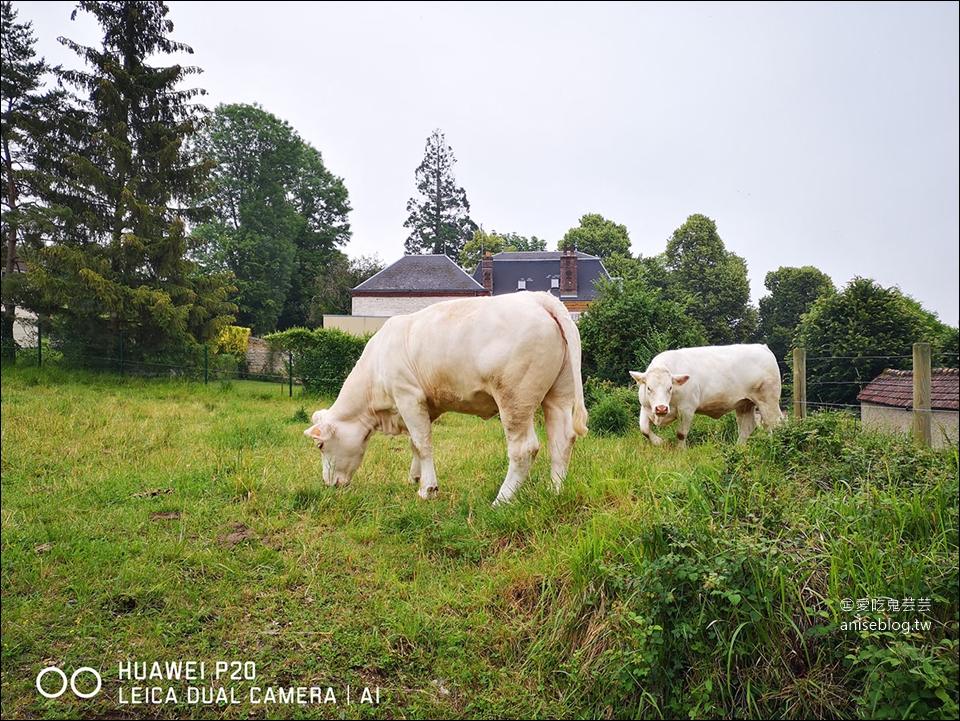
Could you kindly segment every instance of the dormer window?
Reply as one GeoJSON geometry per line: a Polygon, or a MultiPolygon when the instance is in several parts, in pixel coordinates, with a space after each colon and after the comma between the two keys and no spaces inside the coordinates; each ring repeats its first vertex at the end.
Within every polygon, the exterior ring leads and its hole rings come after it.
{"type": "Polygon", "coordinates": [[[526,283],[527,283],[526,279],[519,279],[518,282],[517,286],[517,290],[526,290],[526,283]]]}
{"type": "Polygon", "coordinates": [[[560,281],[559,277],[552,277],[550,280],[550,287],[553,289],[558,289],[560,286],[560,281]]]}

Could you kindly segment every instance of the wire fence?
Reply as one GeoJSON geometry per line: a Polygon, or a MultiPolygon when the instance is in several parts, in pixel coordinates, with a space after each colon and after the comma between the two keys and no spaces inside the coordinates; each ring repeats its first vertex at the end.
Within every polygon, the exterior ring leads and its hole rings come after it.
{"type": "MultiPolygon", "coordinates": [[[[44,334],[41,324],[31,327],[21,327],[21,336],[18,340],[17,364],[91,369],[134,377],[177,377],[208,383],[212,381],[255,380],[278,384],[292,396],[294,386],[302,384],[296,375],[297,363],[293,353],[263,352],[256,358],[249,353],[241,359],[229,353],[217,353],[208,345],[190,348],[169,348],[147,355],[127,345],[122,334],[110,343],[86,343],[73,338],[67,344],[44,334]]],[[[887,369],[912,371],[917,354],[840,356],[803,354],[803,362],[798,362],[795,350],[793,362],[780,362],[783,377],[782,410],[802,415],[817,410],[844,411],[860,416],[862,405],[858,398],[865,388],[887,369]]],[[[938,365],[957,369],[960,360],[957,353],[943,352],[937,356],[938,365]]],[[[923,369],[928,378],[931,369],[923,369]]]]}
{"type": "MultiPolygon", "coordinates": [[[[791,409],[799,399],[810,410],[841,410],[858,414],[862,405],[856,398],[884,372],[891,370],[914,371],[915,354],[905,355],[881,355],[837,356],[815,355],[805,357],[804,372],[805,396],[797,399],[796,361],[788,365],[788,370],[784,374],[784,392],[781,404],[791,409]],[[831,375],[836,373],[837,364],[849,365],[848,377],[832,380],[831,375]]],[[[941,352],[937,358],[939,362],[920,370],[930,373],[934,368],[958,369],[958,353],[941,352]]]]}
{"type": "Polygon", "coordinates": [[[134,345],[122,334],[96,343],[79,340],[74,336],[65,341],[46,332],[39,323],[31,327],[20,326],[15,361],[18,366],[51,367],[92,370],[127,377],[156,378],[179,378],[205,383],[236,380],[252,380],[279,384],[292,396],[293,386],[300,384],[294,373],[294,359],[291,353],[268,352],[238,357],[231,353],[217,352],[214,346],[171,347],[143,351],[134,345]]]}

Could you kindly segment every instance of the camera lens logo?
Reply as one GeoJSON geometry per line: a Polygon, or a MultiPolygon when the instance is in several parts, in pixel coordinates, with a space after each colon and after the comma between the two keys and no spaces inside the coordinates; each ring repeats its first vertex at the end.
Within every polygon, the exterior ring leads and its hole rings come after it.
{"type": "Polygon", "coordinates": [[[57,698],[67,691],[68,685],[77,697],[84,699],[92,698],[100,692],[102,685],[102,679],[98,671],[90,667],[82,667],[75,670],[68,680],[67,675],[60,668],[51,666],[43,669],[38,674],[36,680],[36,686],[40,694],[49,699],[57,698]],[[93,676],[97,682],[92,692],[85,692],[77,688],[77,677],[85,672],[93,676]],[[45,690],[41,682],[44,676],[53,673],[61,678],[61,686],[58,691],[52,693],[45,690]]]}

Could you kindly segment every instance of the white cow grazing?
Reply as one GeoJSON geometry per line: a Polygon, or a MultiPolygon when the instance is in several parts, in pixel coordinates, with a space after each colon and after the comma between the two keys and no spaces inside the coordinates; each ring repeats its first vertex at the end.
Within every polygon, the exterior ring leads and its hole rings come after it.
{"type": "Polygon", "coordinates": [[[509,468],[494,504],[508,502],[526,477],[540,447],[533,421],[537,407],[542,406],[550,453],[552,480],[558,492],[565,477],[576,438],[587,434],[587,414],[583,398],[580,335],[565,306],[547,292],[520,292],[502,296],[459,299],[437,303],[412,314],[391,317],[370,340],[331,408],[314,413],[312,426],[305,431],[321,451],[323,480],[330,486],[346,486],[360,466],[370,437],[378,430],[388,435],[409,434],[413,457],[409,480],[419,483],[418,495],[424,499],[437,497],[437,486],[430,424],[449,410],[488,419],[499,413],[508,444],[509,468]]]}
{"type": "Polygon", "coordinates": [[[769,430],[780,421],[781,376],[776,358],[765,344],[696,347],[665,351],[657,355],[644,373],[629,371],[639,387],[641,432],[657,446],[664,441],[652,432],[651,423],[663,428],[679,418],[676,434],[679,448],[683,448],[695,413],[718,419],[730,411],[736,411],[740,443],[744,443],[756,427],[755,409],[759,411],[763,427],[769,430]]]}

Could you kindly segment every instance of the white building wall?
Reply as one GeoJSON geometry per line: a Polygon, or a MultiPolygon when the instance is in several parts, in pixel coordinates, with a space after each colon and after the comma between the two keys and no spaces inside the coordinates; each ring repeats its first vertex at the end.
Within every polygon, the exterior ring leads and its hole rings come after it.
{"type": "Polygon", "coordinates": [[[412,313],[439,302],[453,299],[455,296],[424,296],[372,297],[361,296],[352,298],[351,315],[356,316],[392,316],[412,313]]]}
{"type": "MultiPolygon", "coordinates": [[[[909,435],[913,432],[913,411],[909,410],[865,403],[861,403],[861,421],[864,427],[885,432],[897,432],[909,435]]],[[[960,414],[954,411],[935,411],[931,414],[931,427],[932,443],[934,448],[945,448],[948,442],[958,443],[958,421],[960,414]]]]}
{"type": "Polygon", "coordinates": [[[17,307],[15,311],[14,334],[14,339],[17,345],[22,348],[37,347],[37,316],[31,312],[17,307]]]}

